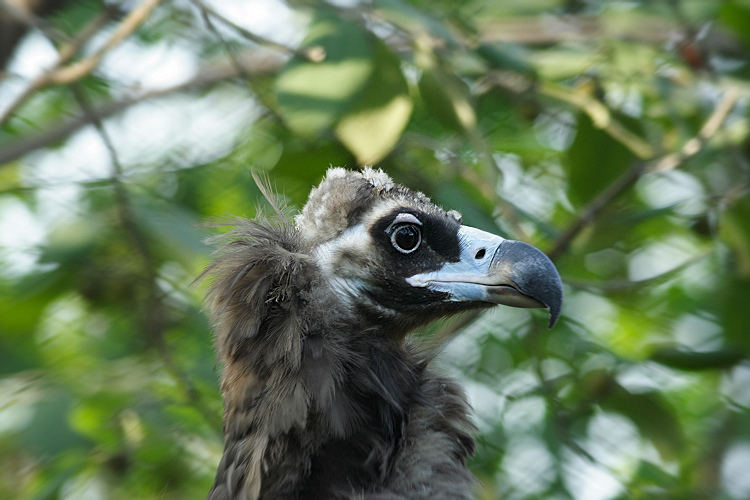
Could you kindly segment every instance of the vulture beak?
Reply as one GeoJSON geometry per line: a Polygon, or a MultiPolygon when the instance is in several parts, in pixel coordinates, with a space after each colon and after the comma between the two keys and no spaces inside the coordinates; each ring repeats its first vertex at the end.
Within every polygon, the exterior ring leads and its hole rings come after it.
{"type": "Polygon", "coordinates": [[[406,279],[410,285],[448,293],[452,302],[484,302],[524,308],[548,308],[550,315],[549,328],[553,326],[560,315],[563,295],[561,279],[555,267],[546,255],[529,244],[504,238],[467,226],[459,228],[460,261],[447,263],[435,271],[414,275],[406,279]]]}

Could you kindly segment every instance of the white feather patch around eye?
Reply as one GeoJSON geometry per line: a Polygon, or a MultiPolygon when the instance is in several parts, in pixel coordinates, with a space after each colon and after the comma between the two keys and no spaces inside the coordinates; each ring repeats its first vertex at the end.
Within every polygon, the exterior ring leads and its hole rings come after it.
{"type": "Polygon", "coordinates": [[[351,278],[347,279],[336,277],[332,277],[329,282],[334,291],[349,308],[354,304],[354,298],[363,295],[363,291],[366,287],[365,283],[361,280],[356,278],[351,278]]]}
{"type": "Polygon", "coordinates": [[[347,229],[338,237],[324,243],[315,248],[313,255],[316,260],[325,274],[333,274],[333,270],[341,264],[340,259],[343,250],[352,251],[355,253],[361,253],[366,252],[370,244],[370,236],[366,227],[362,224],[358,224],[347,229]]]}
{"type": "Polygon", "coordinates": [[[410,213],[399,213],[394,219],[392,223],[387,227],[386,232],[390,233],[394,226],[401,224],[407,223],[414,224],[419,226],[423,225],[421,221],[414,215],[410,213]]]}

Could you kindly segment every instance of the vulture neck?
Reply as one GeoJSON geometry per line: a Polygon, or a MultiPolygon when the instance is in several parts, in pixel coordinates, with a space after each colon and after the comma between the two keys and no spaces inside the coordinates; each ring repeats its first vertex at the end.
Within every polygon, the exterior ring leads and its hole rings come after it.
{"type": "Polygon", "coordinates": [[[310,398],[309,416],[306,428],[313,440],[310,473],[303,486],[303,498],[330,498],[334,491],[365,488],[374,484],[382,484],[392,472],[396,456],[401,448],[410,410],[414,402],[421,402],[420,382],[425,365],[405,345],[406,328],[393,324],[373,324],[368,314],[351,313],[351,308],[342,308],[340,303],[328,309],[331,320],[320,328],[313,328],[303,337],[300,371],[300,380],[310,398]]]}
{"type": "Polygon", "coordinates": [[[385,483],[403,443],[410,410],[424,399],[421,390],[426,364],[405,345],[404,339],[412,324],[395,321],[396,314],[365,305],[354,307],[328,286],[316,261],[307,253],[294,231],[248,221],[229,234],[230,239],[207,272],[215,277],[208,294],[216,329],[217,350],[223,365],[222,383],[225,405],[224,425],[225,450],[210,499],[225,499],[224,493],[244,490],[248,498],[333,498],[340,491],[364,491],[385,483]]]}

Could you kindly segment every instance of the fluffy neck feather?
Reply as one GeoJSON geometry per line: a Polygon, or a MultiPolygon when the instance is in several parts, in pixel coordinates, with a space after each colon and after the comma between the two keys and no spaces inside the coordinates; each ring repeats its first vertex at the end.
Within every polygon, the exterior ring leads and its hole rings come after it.
{"type": "Polygon", "coordinates": [[[222,386],[225,402],[225,451],[210,498],[222,498],[228,492],[231,498],[241,490],[251,498],[258,496],[283,497],[301,489],[311,498],[335,494],[335,490],[381,483],[391,468],[407,422],[409,406],[418,398],[419,378],[424,367],[393,338],[369,323],[366,317],[358,317],[322,275],[320,266],[303,246],[296,231],[288,225],[240,221],[232,232],[221,238],[224,243],[206,274],[214,277],[208,296],[216,333],[217,350],[222,367],[222,386]],[[266,469],[289,470],[273,479],[262,478],[261,462],[266,469]]]}

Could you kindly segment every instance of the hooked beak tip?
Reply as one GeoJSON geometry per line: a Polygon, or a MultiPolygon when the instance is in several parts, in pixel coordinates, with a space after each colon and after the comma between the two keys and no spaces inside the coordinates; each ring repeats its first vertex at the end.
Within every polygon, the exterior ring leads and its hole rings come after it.
{"type": "MultiPolygon", "coordinates": [[[[559,318],[562,309],[563,295],[562,282],[555,266],[545,254],[531,245],[519,241],[505,240],[499,246],[490,265],[490,273],[498,275],[498,279],[508,280],[517,291],[549,310],[549,328],[552,328],[559,318]]],[[[532,304],[524,307],[534,307],[532,304]]]]}
{"type": "Polygon", "coordinates": [[[556,305],[557,306],[551,307],[548,306],[549,313],[550,315],[549,320],[548,329],[552,329],[558,320],[561,312],[561,302],[556,305]]]}

